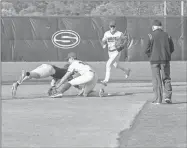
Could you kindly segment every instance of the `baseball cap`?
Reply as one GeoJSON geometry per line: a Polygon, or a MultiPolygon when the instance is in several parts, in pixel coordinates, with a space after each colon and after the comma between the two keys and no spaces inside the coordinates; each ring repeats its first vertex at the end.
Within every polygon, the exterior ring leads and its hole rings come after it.
{"type": "Polygon", "coordinates": [[[115,27],[116,26],[116,22],[115,21],[111,21],[109,24],[110,27],[113,26],[115,27]]]}
{"type": "Polygon", "coordinates": [[[154,20],[152,24],[152,26],[162,26],[162,25],[161,21],[157,20],[154,20]]]}
{"type": "Polygon", "coordinates": [[[77,57],[76,53],[72,52],[71,52],[67,54],[69,55],[64,59],[67,60],[72,57],[73,58],[77,58],[77,57]]]}

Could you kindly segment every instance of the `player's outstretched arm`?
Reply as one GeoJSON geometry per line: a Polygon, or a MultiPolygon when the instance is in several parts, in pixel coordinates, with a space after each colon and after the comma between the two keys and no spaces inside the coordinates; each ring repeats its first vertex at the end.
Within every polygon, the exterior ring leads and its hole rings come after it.
{"type": "Polygon", "coordinates": [[[65,75],[64,75],[60,81],[56,86],[56,90],[57,89],[65,82],[66,82],[66,81],[72,74],[72,72],[67,71],[65,75]]]}

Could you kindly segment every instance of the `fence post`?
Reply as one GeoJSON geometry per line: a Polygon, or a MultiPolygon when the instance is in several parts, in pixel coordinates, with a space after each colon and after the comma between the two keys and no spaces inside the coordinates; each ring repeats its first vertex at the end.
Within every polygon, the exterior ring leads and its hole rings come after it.
{"type": "Polygon", "coordinates": [[[166,27],[167,28],[166,26],[168,24],[166,23],[167,9],[167,1],[165,0],[164,3],[164,31],[167,31],[166,27]]]}
{"type": "Polygon", "coordinates": [[[185,59],[185,53],[184,49],[185,51],[184,46],[184,1],[182,0],[181,3],[181,38],[180,36],[181,43],[181,47],[182,53],[181,57],[182,55],[181,60],[183,60],[185,59]]]}
{"type": "Polygon", "coordinates": [[[15,39],[14,39],[9,43],[11,43],[11,47],[12,57],[12,62],[16,62],[14,61],[18,59],[15,59],[15,54],[13,44],[15,39]]]}

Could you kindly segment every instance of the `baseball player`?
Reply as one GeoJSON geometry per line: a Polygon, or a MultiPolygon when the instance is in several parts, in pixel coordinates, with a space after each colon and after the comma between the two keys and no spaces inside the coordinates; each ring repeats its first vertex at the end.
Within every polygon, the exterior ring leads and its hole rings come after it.
{"type": "Polygon", "coordinates": [[[102,41],[103,48],[106,48],[107,44],[108,46],[108,52],[109,58],[106,64],[106,70],[105,79],[100,83],[104,83],[102,84],[107,85],[108,80],[109,82],[111,71],[112,65],[116,68],[120,69],[121,70],[125,73],[125,78],[128,78],[131,70],[129,68],[127,69],[124,68],[119,65],[119,60],[121,55],[121,51],[123,48],[120,48],[120,50],[117,49],[116,44],[117,40],[122,39],[123,39],[123,45],[121,46],[125,47],[124,46],[126,42],[126,36],[121,32],[116,30],[116,23],[115,21],[111,21],[109,25],[110,29],[110,30],[105,32],[102,41]]]}
{"type": "Polygon", "coordinates": [[[91,66],[86,63],[82,61],[78,60],[76,55],[74,52],[70,52],[72,53],[69,53],[67,58],[66,58],[70,64],[69,68],[68,68],[67,72],[63,78],[61,80],[56,86],[56,90],[57,89],[63,84],[64,84],[61,90],[57,93],[50,97],[55,98],[62,97],[64,92],[68,90],[71,86],[82,85],[83,85],[82,94],[83,96],[87,97],[93,90],[96,85],[97,81],[98,81],[98,77],[96,73],[92,68],[91,66]],[[80,74],[81,75],[67,82],[67,78],[74,72],[76,72],[80,74]]]}
{"type": "MultiPolygon", "coordinates": [[[[51,88],[55,86],[62,77],[66,74],[69,64],[67,64],[63,67],[65,68],[60,68],[53,65],[47,64],[43,64],[39,66],[33,70],[29,72],[27,72],[24,70],[22,70],[22,73],[20,78],[17,82],[13,83],[12,88],[12,96],[14,97],[16,94],[17,89],[19,85],[21,85],[24,81],[29,80],[35,78],[33,79],[38,79],[50,77],[50,76],[52,77],[51,84],[51,88]]],[[[80,89],[80,87],[79,86],[75,86],[75,87],[80,89]]],[[[72,79],[72,76],[70,76],[69,79],[72,79]]],[[[51,89],[49,89],[48,94],[50,90],[51,89]]]]}

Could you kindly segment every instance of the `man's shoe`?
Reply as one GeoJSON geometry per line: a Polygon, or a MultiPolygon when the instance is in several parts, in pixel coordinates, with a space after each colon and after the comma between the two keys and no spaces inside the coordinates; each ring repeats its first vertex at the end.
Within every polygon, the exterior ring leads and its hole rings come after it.
{"type": "Polygon", "coordinates": [[[156,102],[152,103],[154,102],[151,103],[155,105],[160,105],[162,103],[156,102]]]}
{"type": "Polygon", "coordinates": [[[128,71],[129,72],[125,73],[125,78],[127,79],[129,77],[131,70],[132,69],[128,69],[128,71]]]}
{"type": "Polygon", "coordinates": [[[85,89],[81,89],[77,95],[78,96],[83,96],[84,90],[85,89]]]}
{"type": "Polygon", "coordinates": [[[157,100],[153,100],[155,101],[152,101],[152,104],[158,105],[162,103],[160,102],[157,101],[157,100]]]}
{"type": "Polygon", "coordinates": [[[171,99],[167,98],[166,97],[165,102],[168,104],[172,104],[172,103],[171,99]]]}
{"type": "Polygon", "coordinates": [[[61,93],[57,93],[50,96],[52,98],[60,98],[64,95],[61,93]]]}
{"type": "Polygon", "coordinates": [[[107,82],[103,80],[103,81],[100,82],[105,86],[107,86],[107,82]]]}

